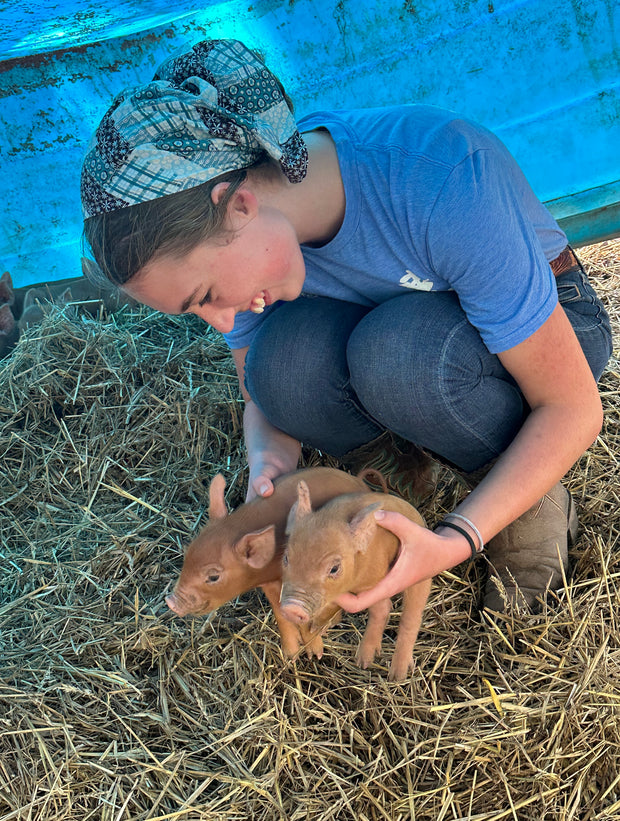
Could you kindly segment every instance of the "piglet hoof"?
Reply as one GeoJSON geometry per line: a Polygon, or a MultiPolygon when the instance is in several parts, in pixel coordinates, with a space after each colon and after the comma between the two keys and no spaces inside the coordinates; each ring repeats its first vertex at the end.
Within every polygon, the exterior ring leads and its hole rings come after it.
{"type": "Polygon", "coordinates": [[[414,662],[412,657],[404,655],[401,658],[396,651],[391,662],[388,674],[388,681],[402,681],[408,678],[411,671],[412,671],[414,662]]]}
{"type": "Polygon", "coordinates": [[[301,640],[308,659],[311,660],[315,657],[321,660],[323,653],[323,644],[321,634],[309,629],[307,625],[300,625],[301,640]]]}
{"type": "Polygon", "coordinates": [[[307,658],[311,660],[314,656],[319,661],[322,657],[324,648],[321,636],[320,635],[314,637],[306,647],[307,658]]]}
{"type": "Polygon", "coordinates": [[[375,658],[381,655],[381,643],[378,644],[366,641],[363,638],[356,654],[356,662],[361,669],[366,669],[374,662],[375,658]]]}

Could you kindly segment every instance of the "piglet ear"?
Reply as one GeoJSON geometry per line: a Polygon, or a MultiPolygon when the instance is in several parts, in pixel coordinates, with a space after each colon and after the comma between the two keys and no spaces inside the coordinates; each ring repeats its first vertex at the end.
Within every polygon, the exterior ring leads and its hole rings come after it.
{"type": "Polygon", "coordinates": [[[209,509],[208,511],[210,519],[218,519],[226,517],[228,514],[224,496],[225,484],[225,479],[222,474],[217,474],[211,481],[209,489],[209,509]]]}
{"type": "Polygon", "coordinates": [[[246,534],[236,543],[235,548],[242,560],[246,561],[249,566],[254,569],[262,569],[275,557],[276,549],[275,525],[271,524],[262,530],[246,534]]]}
{"type": "Polygon", "coordinates": [[[12,305],[14,300],[14,292],[12,280],[9,272],[5,271],[0,278],[0,304],[7,304],[12,305]]]}
{"type": "Polygon", "coordinates": [[[350,522],[349,527],[356,549],[361,552],[365,551],[376,532],[377,525],[374,516],[374,512],[381,507],[381,502],[378,501],[366,506],[356,513],[350,522]]]}
{"type": "Polygon", "coordinates": [[[292,506],[288,516],[285,531],[286,535],[290,535],[296,523],[312,512],[309,488],[304,480],[299,480],[297,488],[297,500],[292,506]]]}
{"type": "Polygon", "coordinates": [[[31,288],[26,291],[24,298],[23,305],[23,313],[34,306],[38,306],[40,309],[40,303],[39,299],[43,296],[38,288],[31,288]]]}
{"type": "Polygon", "coordinates": [[[288,515],[286,524],[285,529],[285,535],[290,536],[292,532],[296,519],[298,503],[296,501],[291,508],[288,515]]]}

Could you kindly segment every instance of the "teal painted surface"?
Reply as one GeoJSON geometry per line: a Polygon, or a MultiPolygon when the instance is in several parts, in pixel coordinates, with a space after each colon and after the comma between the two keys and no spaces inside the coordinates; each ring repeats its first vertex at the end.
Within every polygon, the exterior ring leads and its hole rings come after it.
{"type": "Polygon", "coordinates": [[[10,270],[16,286],[79,275],[81,219],[79,208],[79,170],[85,145],[114,94],[126,85],[147,81],[162,58],[181,45],[206,37],[237,37],[262,50],[291,93],[299,114],[318,108],[421,102],[444,106],[484,123],[503,139],[521,164],[538,196],[545,201],[576,245],[620,234],[620,4],[615,0],[479,0],[260,0],[190,3],[149,0],[75,0],[61,3],[31,2],[0,10],[0,270],[10,270]]]}

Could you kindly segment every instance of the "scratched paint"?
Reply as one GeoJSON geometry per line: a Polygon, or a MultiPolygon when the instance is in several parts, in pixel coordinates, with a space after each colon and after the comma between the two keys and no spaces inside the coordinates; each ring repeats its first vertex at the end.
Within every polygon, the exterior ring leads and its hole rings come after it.
{"type": "Polygon", "coordinates": [[[620,176],[616,150],[620,142],[620,50],[616,36],[620,28],[620,5],[614,0],[497,0],[365,0],[222,0],[218,3],[162,0],[64,0],[57,2],[15,4],[0,11],[0,200],[0,271],[9,270],[18,285],[80,275],[79,169],[87,141],[115,93],[125,86],[150,80],[155,66],[173,50],[205,37],[236,37],[261,50],[289,89],[299,115],[316,108],[422,102],[445,106],[487,125],[502,137],[521,164],[539,197],[547,202],[576,244],[620,234],[620,176]]]}

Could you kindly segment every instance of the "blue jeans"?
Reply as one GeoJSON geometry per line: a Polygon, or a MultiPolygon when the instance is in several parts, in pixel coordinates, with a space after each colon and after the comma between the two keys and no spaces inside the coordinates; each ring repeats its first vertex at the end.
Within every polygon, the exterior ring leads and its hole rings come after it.
{"type": "MultiPolygon", "coordinates": [[[[523,395],[496,355],[489,353],[476,329],[469,323],[454,292],[407,292],[372,308],[321,297],[301,297],[280,307],[266,318],[246,355],[246,387],[270,423],[306,444],[338,457],[382,434],[386,428],[467,472],[477,469],[505,450],[516,436],[529,410],[523,395]]],[[[599,378],[612,352],[610,319],[582,270],[575,268],[556,278],[559,298],[576,333],[595,378],[599,378]]]]}

